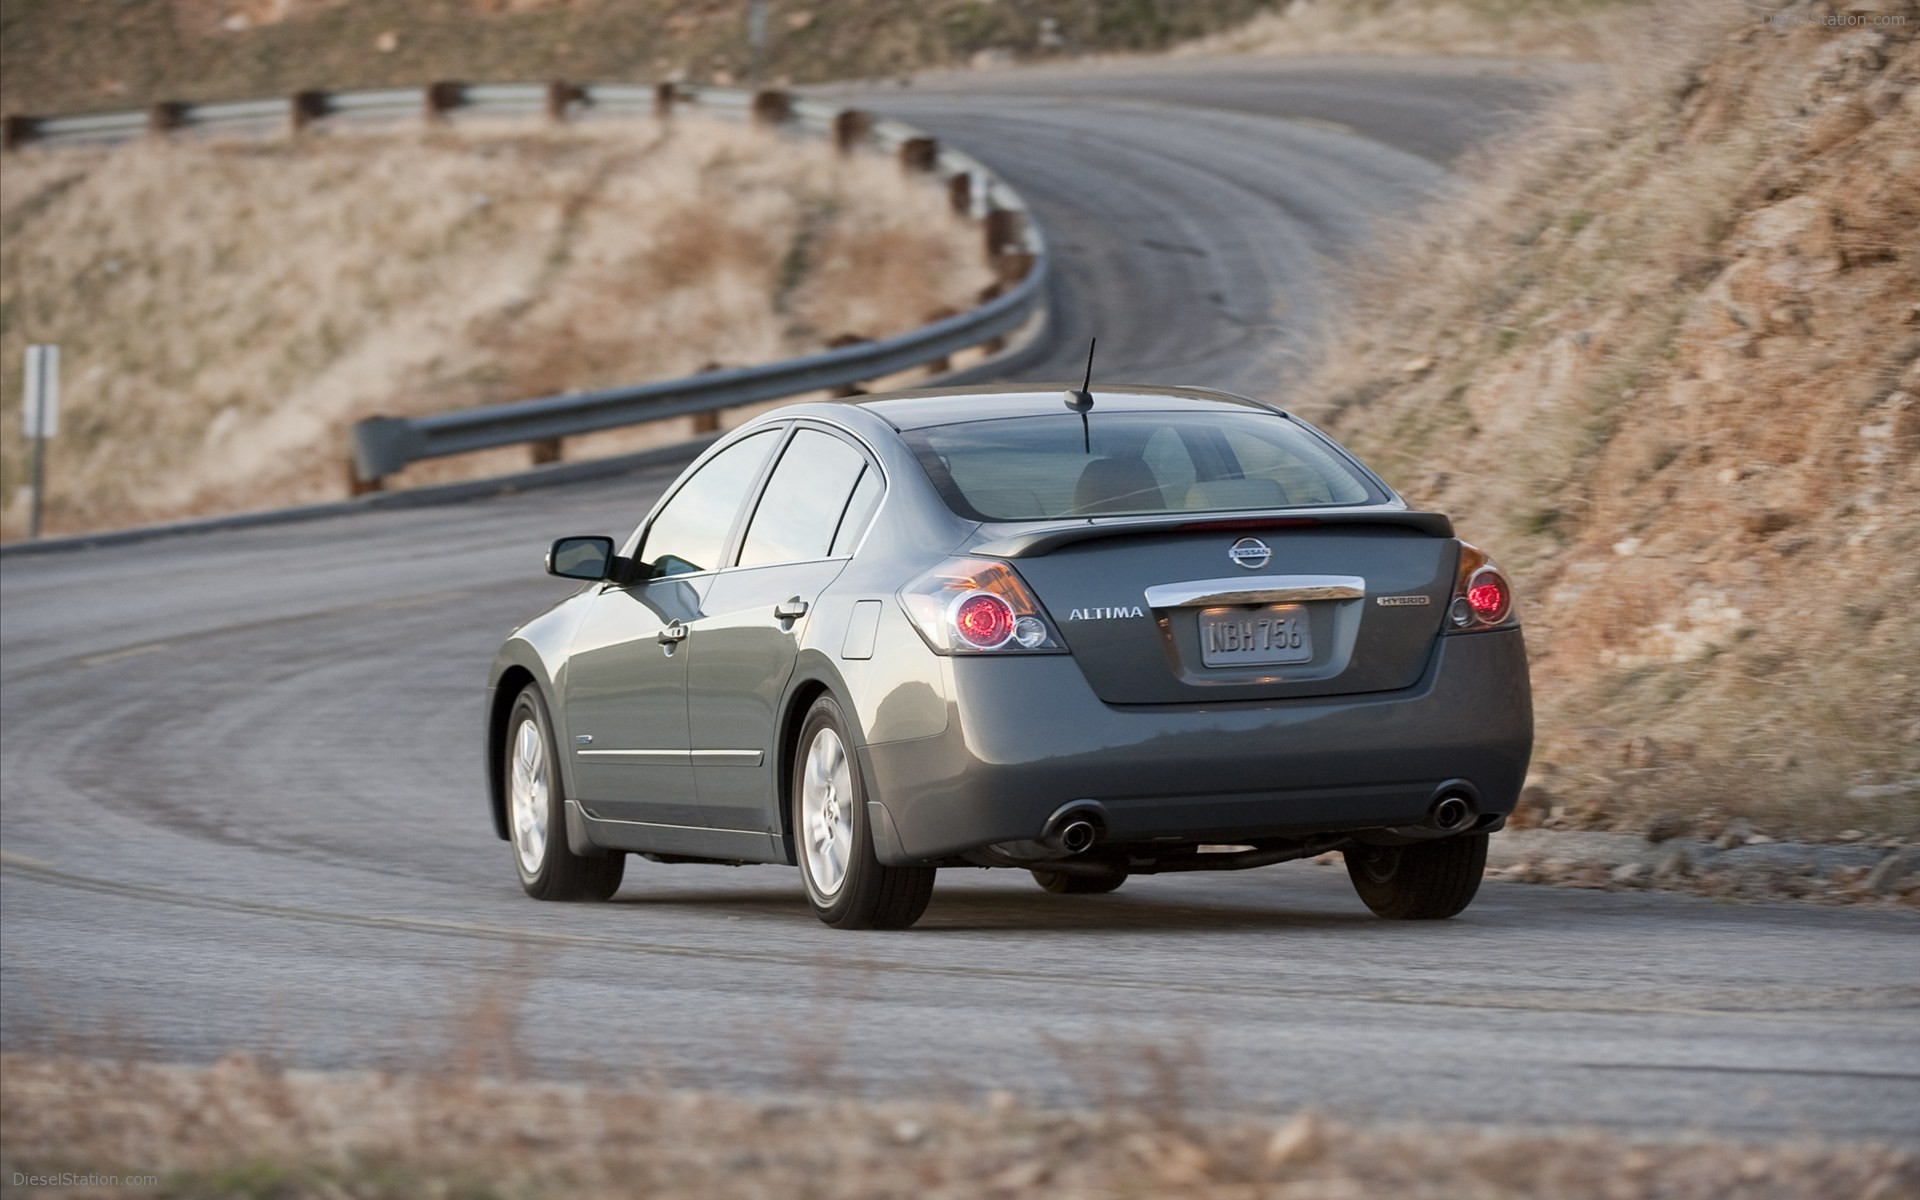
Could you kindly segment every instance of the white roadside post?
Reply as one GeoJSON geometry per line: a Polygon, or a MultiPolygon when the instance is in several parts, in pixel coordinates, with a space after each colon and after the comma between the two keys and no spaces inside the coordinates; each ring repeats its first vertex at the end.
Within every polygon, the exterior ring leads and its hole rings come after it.
{"type": "Polygon", "coordinates": [[[44,504],[46,442],[57,432],[59,407],[59,349],[57,345],[36,344],[29,346],[26,353],[24,399],[22,419],[24,436],[33,443],[32,487],[30,537],[36,539],[41,535],[44,504]]]}

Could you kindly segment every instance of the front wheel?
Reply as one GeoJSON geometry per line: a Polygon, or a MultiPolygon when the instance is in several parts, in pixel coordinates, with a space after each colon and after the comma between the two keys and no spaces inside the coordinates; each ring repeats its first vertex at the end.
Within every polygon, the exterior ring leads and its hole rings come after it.
{"type": "Polygon", "coordinates": [[[541,900],[606,900],[616,892],[623,877],[625,854],[609,851],[599,858],[574,855],[567,843],[564,818],[564,791],[558,769],[551,720],[537,686],[529,684],[517,695],[509,718],[503,763],[509,830],[516,870],[526,894],[541,900]]]}
{"type": "Polygon", "coordinates": [[[1447,919],[1464,910],[1474,898],[1483,876],[1490,835],[1481,833],[1401,846],[1353,846],[1343,852],[1350,878],[1362,901],[1378,916],[1391,919],[1447,919]]]}
{"type": "Polygon", "coordinates": [[[876,861],[867,819],[864,790],[839,705],[829,696],[823,696],[812,706],[801,726],[791,790],[796,854],[813,912],[827,925],[844,929],[904,929],[916,923],[929,902],[936,872],[932,867],[889,867],[876,861]]]}

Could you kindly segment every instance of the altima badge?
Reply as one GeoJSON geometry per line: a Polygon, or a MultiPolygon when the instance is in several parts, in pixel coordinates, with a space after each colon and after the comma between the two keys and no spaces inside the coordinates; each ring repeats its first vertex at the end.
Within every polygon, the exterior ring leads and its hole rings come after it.
{"type": "Polygon", "coordinates": [[[1249,570],[1258,569],[1265,566],[1272,556],[1272,550],[1258,538],[1246,537],[1235,542],[1229,550],[1229,558],[1238,565],[1249,570]]]}

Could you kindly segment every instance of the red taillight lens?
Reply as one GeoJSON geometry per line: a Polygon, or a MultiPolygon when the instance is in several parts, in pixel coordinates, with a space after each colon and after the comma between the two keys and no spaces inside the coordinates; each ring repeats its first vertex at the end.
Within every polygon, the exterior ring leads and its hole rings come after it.
{"type": "Polygon", "coordinates": [[[1484,620],[1496,620],[1504,613],[1508,600],[1503,582],[1496,577],[1483,573],[1475,584],[1468,589],[1468,600],[1477,616],[1484,620]]]}
{"type": "Polygon", "coordinates": [[[913,623],[935,653],[1062,653],[1065,649],[1040,605],[1009,563],[989,559],[957,558],[943,562],[906,586],[899,595],[913,623]]]}
{"type": "Polygon", "coordinates": [[[1016,617],[1010,605],[997,595],[989,592],[976,592],[961,597],[954,609],[952,619],[955,629],[968,644],[980,649],[995,649],[1007,642],[1013,635],[1016,617]]]}
{"type": "Polygon", "coordinates": [[[1503,572],[1483,552],[1462,542],[1453,600],[1448,611],[1449,622],[1456,630],[1481,629],[1510,623],[1514,615],[1513,591],[1503,572]]]}

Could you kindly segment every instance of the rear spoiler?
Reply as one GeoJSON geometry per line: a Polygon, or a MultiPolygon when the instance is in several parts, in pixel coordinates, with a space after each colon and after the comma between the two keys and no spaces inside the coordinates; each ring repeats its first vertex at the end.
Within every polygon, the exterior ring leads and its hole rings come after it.
{"type": "Polygon", "coordinates": [[[1376,526],[1411,530],[1427,536],[1446,539],[1454,536],[1453,524],[1445,514],[1385,508],[1364,508],[1267,515],[1241,514],[1202,517],[1180,514],[1127,518],[1091,518],[1071,523],[1031,528],[973,548],[969,553],[990,557],[1012,559],[1041,556],[1070,544],[1091,540],[1185,532],[1252,533],[1260,531],[1340,526],[1347,527],[1376,526]]]}

